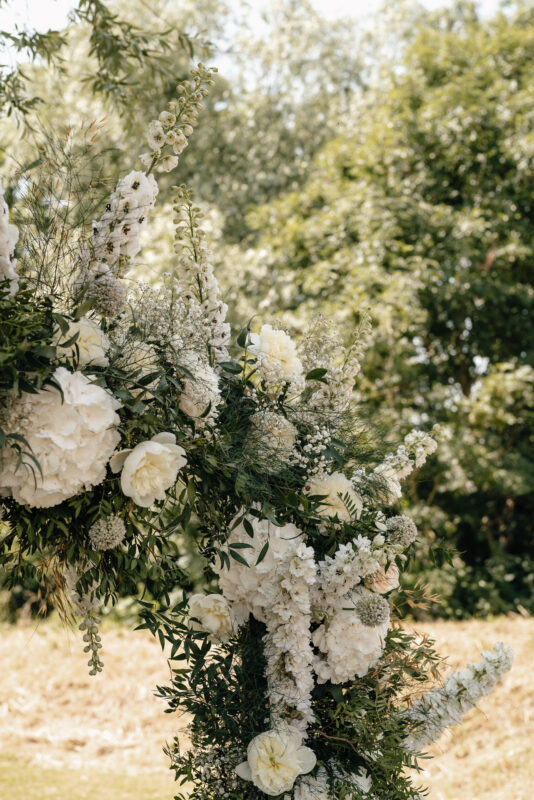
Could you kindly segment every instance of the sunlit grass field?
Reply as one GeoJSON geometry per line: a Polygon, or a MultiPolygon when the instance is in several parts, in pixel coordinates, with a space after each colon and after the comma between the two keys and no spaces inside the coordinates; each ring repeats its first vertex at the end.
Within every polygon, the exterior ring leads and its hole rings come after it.
{"type": "MultiPolygon", "coordinates": [[[[158,644],[149,636],[113,626],[104,632],[104,674],[90,679],[79,639],[55,622],[0,627],[0,800],[172,800],[174,785],[162,748],[163,743],[185,729],[185,719],[163,713],[163,706],[152,694],[154,686],[167,680],[169,670],[158,644]]],[[[514,617],[486,621],[418,623],[417,629],[435,636],[452,669],[478,657],[480,650],[491,646],[496,640],[505,640],[516,649],[516,664],[512,673],[491,697],[482,702],[481,710],[471,712],[465,723],[433,748],[439,757],[429,763],[421,781],[430,786],[433,800],[531,800],[534,774],[534,695],[531,688],[534,659],[534,620],[514,617]]]]}

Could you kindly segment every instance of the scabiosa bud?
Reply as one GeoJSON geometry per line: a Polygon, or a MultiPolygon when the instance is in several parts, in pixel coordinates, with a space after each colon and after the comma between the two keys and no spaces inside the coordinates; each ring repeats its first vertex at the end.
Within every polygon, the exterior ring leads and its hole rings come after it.
{"type": "Polygon", "coordinates": [[[358,599],[355,604],[356,611],[363,625],[370,627],[376,627],[389,619],[390,612],[389,605],[386,599],[380,595],[372,593],[364,596],[358,599]]]}
{"type": "Polygon", "coordinates": [[[398,545],[400,548],[405,549],[415,541],[417,537],[417,529],[413,521],[409,518],[405,516],[396,516],[387,520],[386,525],[388,542],[398,545]]]}
{"type": "Polygon", "coordinates": [[[93,524],[89,530],[89,537],[92,548],[97,551],[102,551],[114,548],[121,544],[124,539],[126,532],[125,525],[122,519],[113,515],[108,517],[99,519],[93,524]]]}

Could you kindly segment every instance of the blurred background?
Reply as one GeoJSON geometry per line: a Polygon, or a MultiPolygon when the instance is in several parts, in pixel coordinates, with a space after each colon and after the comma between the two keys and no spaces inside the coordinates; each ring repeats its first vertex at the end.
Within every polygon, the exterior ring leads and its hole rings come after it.
{"type": "MultiPolygon", "coordinates": [[[[370,307],[375,331],[358,390],[362,417],[372,418],[393,443],[415,426],[445,423],[453,435],[410,484],[401,508],[420,528],[417,557],[404,585],[435,597],[414,611],[418,628],[435,634],[454,667],[500,637],[519,647],[519,664],[506,688],[486,703],[492,726],[476,715],[437,750],[443,755],[426,775],[436,800],[464,798],[527,800],[534,716],[527,666],[534,655],[534,449],[534,286],[534,2],[522,2],[310,0],[118,0],[104,4],[98,0],[14,0],[0,3],[1,54],[0,83],[0,169],[6,184],[20,167],[32,170],[42,136],[68,128],[81,141],[99,127],[99,155],[108,184],[136,165],[149,122],[173,96],[193,60],[219,66],[219,77],[177,173],[160,179],[160,212],[153,216],[136,269],[139,277],[153,281],[172,266],[172,211],[168,203],[171,182],[189,182],[206,214],[218,273],[235,326],[277,315],[296,333],[319,312],[328,315],[348,334],[364,309],[370,307]],[[504,720],[491,703],[508,707],[504,720]]],[[[0,573],[0,741],[7,756],[0,764],[0,798],[81,800],[97,791],[104,800],[156,800],[173,795],[159,746],[175,725],[147,700],[155,682],[165,680],[165,663],[151,642],[122,628],[126,607],[109,620],[109,655],[103,677],[90,683],[76,642],[71,655],[51,608],[32,584],[4,590],[0,573]],[[66,716],[49,717],[66,697],[66,716]],[[52,617],[46,624],[38,621],[39,608],[52,617]],[[156,779],[149,770],[156,760],[161,769],[156,779]],[[141,726],[139,708],[149,709],[141,726]]]]}

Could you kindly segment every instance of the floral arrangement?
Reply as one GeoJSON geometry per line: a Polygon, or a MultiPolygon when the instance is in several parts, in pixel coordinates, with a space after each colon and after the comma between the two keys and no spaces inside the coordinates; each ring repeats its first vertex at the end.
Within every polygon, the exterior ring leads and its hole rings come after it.
{"type": "MultiPolygon", "coordinates": [[[[422,751],[496,683],[513,661],[504,644],[425,694],[440,664],[432,643],[402,630],[399,620],[404,599],[399,580],[418,533],[412,520],[393,512],[404,479],[432,454],[443,431],[414,431],[390,454],[357,415],[353,393],[371,324],[366,313],[347,347],[327,320],[317,319],[299,342],[274,322],[245,327],[233,341],[202,226],[202,216],[186,186],[174,187],[175,253],[171,269],[158,287],[131,279],[131,269],[159,192],[154,172],[175,169],[214,76],[201,64],[178,89],[177,98],[149,125],[142,167],[119,181],[90,228],[73,219],[59,202],[64,227],[35,225],[36,213],[21,215],[20,235],[1,196],[0,261],[2,324],[0,480],[4,524],[0,547],[0,562],[13,578],[40,577],[65,613],[79,620],[91,675],[102,671],[99,610],[125,594],[138,596],[144,622],[169,648],[173,683],[159,689],[172,710],[187,712],[189,746],[176,740],[168,750],[178,781],[188,787],[177,798],[259,800],[266,796],[297,800],[409,799],[422,796],[412,777],[422,751]],[[184,542],[204,559],[204,581],[193,586],[184,542]]],[[[45,201],[52,206],[62,175],[49,153],[45,201]]]]}

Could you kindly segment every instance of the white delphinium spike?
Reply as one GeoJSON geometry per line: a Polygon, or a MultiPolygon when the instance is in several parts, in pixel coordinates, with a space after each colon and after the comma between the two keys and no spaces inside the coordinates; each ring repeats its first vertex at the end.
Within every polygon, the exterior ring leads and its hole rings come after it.
{"type": "Polygon", "coordinates": [[[18,276],[16,270],[17,261],[14,256],[15,246],[18,240],[19,232],[17,226],[9,222],[9,209],[5,201],[3,187],[0,180],[0,281],[9,280],[9,296],[14,295],[18,289],[18,276]]]}
{"type": "Polygon", "coordinates": [[[200,209],[193,206],[193,192],[182,185],[176,188],[173,203],[176,227],[174,249],[179,256],[176,272],[178,283],[184,299],[193,298],[200,304],[205,321],[210,328],[209,349],[209,360],[216,363],[228,360],[229,356],[227,347],[230,337],[230,327],[226,320],[228,307],[222,300],[219,286],[215,276],[210,253],[206,245],[204,233],[201,228],[202,215],[200,209]]]}
{"type": "Polygon", "coordinates": [[[445,730],[460,723],[467,712],[476,706],[480,699],[490,693],[506,672],[510,670],[513,664],[514,656],[513,650],[507,645],[499,642],[494,646],[493,651],[483,651],[481,660],[475,664],[469,663],[464,669],[451,674],[442,686],[437,687],[414,702],[413,706],[405,712],[405,716],[410,722],[417,725],[406,741],[406,745],[411,751],[416,752],[424,750],[440,737],[445,730]]]}

